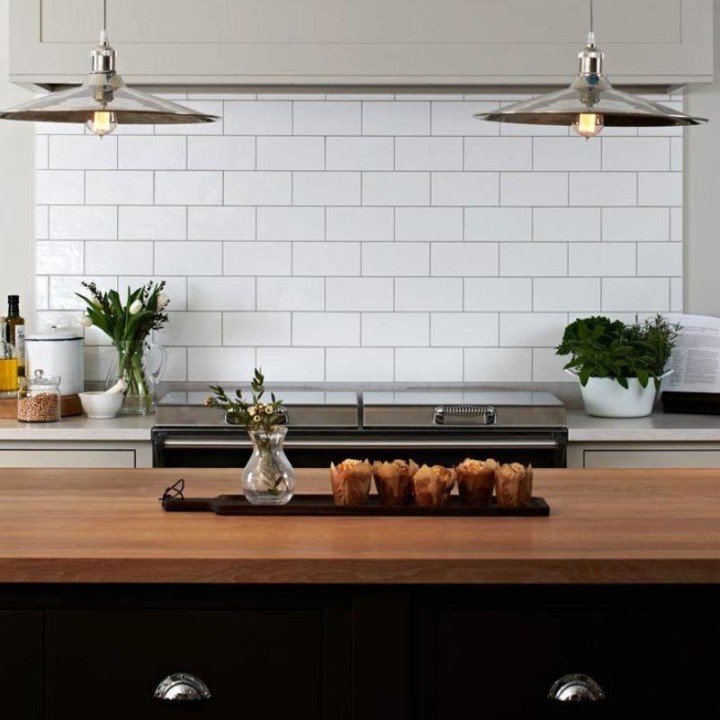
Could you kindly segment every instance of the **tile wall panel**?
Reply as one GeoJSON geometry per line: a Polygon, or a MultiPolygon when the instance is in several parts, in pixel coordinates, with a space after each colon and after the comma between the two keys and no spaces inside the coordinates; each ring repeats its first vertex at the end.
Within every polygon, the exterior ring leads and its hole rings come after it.
{"type": "MultiPolygon", "coordinates": [[[[175,94],[177,99],[222,117],[215,125],[124,127],[102,141],[75,126],[37,124],[37,288],[38,324],[76,323],[82,309],[74,294],[83,279],[122,289],[150,278],[167,280],[172,322],[157,336],[171,351],[170,379],[229,382],[246,378],[257,363],[276,381],[554,381],[567,379],[553,350],[566,323],[581,314],[604,312],[629,320],[633,314],[682,309],[682,135],[677,129],[612,129],[587,143],[564,128],[490,124],[471,117],[514,99],[506,95],[386,94],[175,94]]],[[[88,376],[102,376],[105,339],[92,329],[87,332],[88,376]]]]}

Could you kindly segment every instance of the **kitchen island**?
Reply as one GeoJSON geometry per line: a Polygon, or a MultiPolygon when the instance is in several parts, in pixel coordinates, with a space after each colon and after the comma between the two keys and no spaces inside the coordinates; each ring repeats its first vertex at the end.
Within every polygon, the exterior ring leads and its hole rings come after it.
{"type": "MultiPolygon", "coordinates": [[[[174,699],[163,679],[177,672],[191,673],[184,690],[199,693],[196,678],[207,684],[213,698],[197,702],[200,716],[377,720],[453,719],[471,712],[493,718],[546,717],[624,717],[717,716],[720,704],[714,690],[720,679],[720,470],[538,470],[534,494],[544,496],[553,510],[548,518],[414,518],[222,517],[204,513],[167,513],[157,503],[164,489],[183,475],[188,498],[236,491],[239,470],[138,470],[4,469],[0,471],[0,629],[4,642],[0,675],[14,691],[9,702],[13,718],[96,718],[162,718],[195,701],[174,699]],[[595,679],[605,699],[583,678],[569,681],[587,701],[567,707],[547,699],[555,680],[578,673],[595,679]],[[152,699],[155,688],[165,689],[165,701],[152,699]]],[[[328,490],[327,470],[299,470],[299,492],[328,490]]]]}

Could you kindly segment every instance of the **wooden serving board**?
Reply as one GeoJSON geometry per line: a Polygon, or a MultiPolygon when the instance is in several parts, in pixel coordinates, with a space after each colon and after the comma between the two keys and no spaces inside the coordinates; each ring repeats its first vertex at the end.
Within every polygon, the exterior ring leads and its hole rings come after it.
{"type": "Polygon", "coordinates": [[[461,504],[459,496],[452,496],[448,504],[442,507],[406,506],[395,506],[381,505],[377,496],[370,496],[364,506],[335,506],[332,495],[322,494],[295,495],[286,505],[252,505],[241,495],[222,495],[212,498],[163,497],[161,500],[163,509],[171,512],[213,512],[218,515],[271,516],[334,516],[338,517],[357,516],[371,517],[376,516],[409,517],[417,516],[432,517],[501,517],[514,516],[518,517],[549,516],[551,508],[542,497],[533,497],[529,506],[515,508],[499,507],[494,497],[490,505],[479,507],[461,504]]]}
{"type": "MultiPolygon", "coordinates": [[[[62,396],[61,408],[62,416],[65,417],[82,415],[82,408],[79,397],[76,393],[75,395],[70,395],[62,396]]],[[[17,398],[0,398],[0,419],[10,419],[17,420],[17,398]]]]}

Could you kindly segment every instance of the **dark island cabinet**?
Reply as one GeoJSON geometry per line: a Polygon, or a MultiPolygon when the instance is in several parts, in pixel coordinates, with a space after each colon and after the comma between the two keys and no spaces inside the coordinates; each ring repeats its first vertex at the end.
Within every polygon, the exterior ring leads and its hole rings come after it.
{"type": "Polygon", "coordinates": [[[453,720],[469,717],[493,719],[576,719],[720,718],[720,589],[716,586],[393,586],[176,585],[6,586],[0,586],[0,678],[3,694],[0,717],[34,720],[151,720],[176,717],[259,720],[453,720]],[[565,698],[564,702],[549,699],[554,694],[565,698]]]}

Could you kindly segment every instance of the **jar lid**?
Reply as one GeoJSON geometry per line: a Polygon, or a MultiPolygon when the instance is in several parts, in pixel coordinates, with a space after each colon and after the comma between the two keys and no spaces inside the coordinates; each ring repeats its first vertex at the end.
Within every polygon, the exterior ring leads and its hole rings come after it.
{"type": "Polygon", "coordinates": [[[28,380],[28,383],[31,388],[37,386],[46,387],[59,386],[62,378],[58,376],[44,376],[44,371],[41,369],[36,369],[33,374],[33,377],[28,380]]]}
{"type": "Polygon", "coordinates": [[[51,332],[27,334],[25,337],[25,341],[64,341],[83,340],[82,335],[78,334],[78,332],[73,330],[54,330],[51,332]]]}

